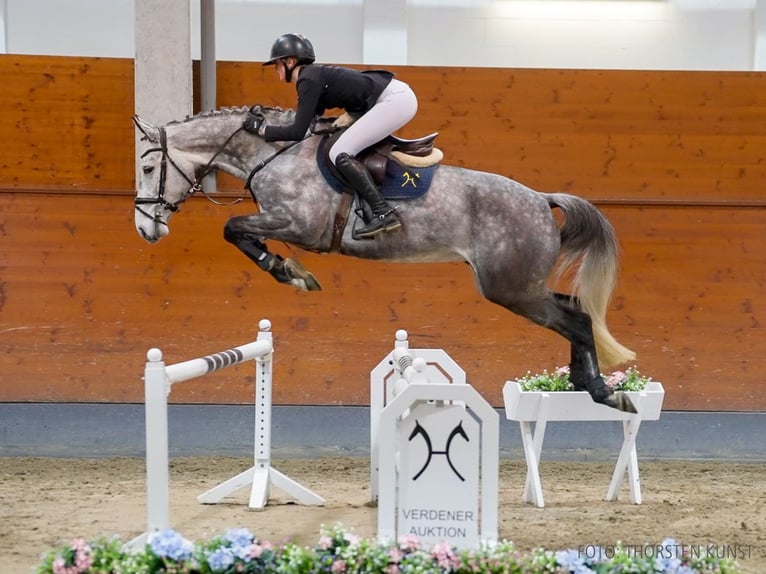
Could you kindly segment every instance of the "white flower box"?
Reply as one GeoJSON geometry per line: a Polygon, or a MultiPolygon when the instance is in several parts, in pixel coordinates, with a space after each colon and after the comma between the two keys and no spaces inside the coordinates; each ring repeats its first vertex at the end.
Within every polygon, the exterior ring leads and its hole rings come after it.
{"type": "MultiPolygon", "coordinates": [[[[635,415],[628,413],[594,402],[589,393],[582,391],[523,391],[517,382],[509,381],[504,385],[503,394],[507,419],[518,421],[537,421],[540,408],[543,403],[543,398],[546,397],[548,412],[546,418],[552,421],[615,421],[632,419],[635,415]]],[[[626,391],[638,410],[638,414],[642,420],[659,420],[665,392],[661,383],[650,381],[642,391],[626,391]]]]}
{"type": "Polygon", "coordinates": [[[503,390],[506,418],[519,422],[527,465],[527,475],[523,496],[523,501],[545,507],[538,467],[546,426],[549,421],[622,421],[624,438],[607,495],[605,500],[615,500],[627,469],[632,503],[641,504],[641,493],[635,440],[642,420],[659,420],[665,393],[661,383],[652,381],[641,391],[626,391],[638,411],[636,414],[628,413],[594,402],[586,391],[523,391],[517,381],[507,381],[503,390]]]}

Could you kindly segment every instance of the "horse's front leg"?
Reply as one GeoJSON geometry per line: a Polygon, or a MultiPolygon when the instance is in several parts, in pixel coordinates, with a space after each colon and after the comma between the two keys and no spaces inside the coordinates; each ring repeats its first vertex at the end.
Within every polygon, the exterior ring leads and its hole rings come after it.
{"type": "Polygon", "coordinates": [[[235,246],[261,269],[267,272],[280,283],[292,285],[302,290],[311,291],[321,290],[321,286],[314,276],[295,259],[283,259],[280,255],[271,253],[262,239],[263,235],[252,230],[252,221],[247,225],[243,225],[243,220],[251,220],[253,216],[230,218],[224,228],[224,239],[235,246]]]}

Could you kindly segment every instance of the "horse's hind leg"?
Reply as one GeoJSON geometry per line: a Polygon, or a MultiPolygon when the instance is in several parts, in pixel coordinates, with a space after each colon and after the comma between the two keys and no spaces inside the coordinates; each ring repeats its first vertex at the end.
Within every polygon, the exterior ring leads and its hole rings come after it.
{"type": "Polygon", "coordinates": [[[489,297],[488,298],[506,307],[512,311],[558,333],[570,341],[571,351],[570,380],[576,388],[587,390],[595,402],[604,404],[619,410],[633,413],[637,412],[630,398],[622,392],[615,392],[606,385],[600,373],[593,334],[591,318],[573,304],[568,296],[544,291],[539,298],[525,298],[503,303],[489,297]]]}
{"type": "MultiPolygon", "coordinates": [[[[588,378],[584,367],[585,363],[581,350],[580,345],[570,342],[569,380],[576,389],[584,391],[588,390],[587,385],[588,378]]],[[[576,298],[570,295],[559,293],[552,293],[560,304],[571,306],[578,308],[578,303],[576,298]]]]}
{"type": "Polygon", "coordinates": [[[569,297],[554,293],[554,302],[559,312],[554,314],[555,319],[548,324],[544,325],[565,337],[570,341],[571,349],[570,380],[576,388],[587,390],[595,402],[604,404],[619,410],[633,413],[638,412],[629,397],[622,392],[616,392],[605,384],[600,372],[593,333],[591,318],[573,304],[569,297]]]}
{"type": "Polygon", "coordinates": [[[268,272],[280,283],[291,284],[300,289],[310,291],[321,290],[321,286],[312,274],[299,263],[292,259],[285,260],[277,254],[272,254],[264,243],[257,237],[251,234],[238,234],[227,224],[224,230],[224,238],[235,246],[261,269],[268,272]]]}

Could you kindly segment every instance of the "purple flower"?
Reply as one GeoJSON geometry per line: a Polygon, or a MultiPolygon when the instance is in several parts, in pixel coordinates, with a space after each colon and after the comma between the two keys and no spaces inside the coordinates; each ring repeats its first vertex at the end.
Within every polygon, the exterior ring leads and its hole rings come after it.
{"type": "Polygon", "coordinates": [[[224,541],[228,542],[232,553],[235,557],[246,562],[250,560],[252,556],[252,547],[254,543],[254,536],[250,530],[246,528],[230,529],[226,531],[223,537],[224,541]]]}
{"type": "Polygon", "coordinates": [[[190,541],[184,538],[178,533],[170,529],[150,534],[148,542],[153,553],[159,557],[166,557],[178,562],[189,559],[192,555],[193,545],[190,541]]]}
{"type": "Polygon", "coordinates": [[[594,572],[586,563],[583,556],[579,551],[572,549],[560,551],[555,554],[556,559],[559,565],[566,569],[565,571],[571,574],[594,574],[594,572]]]}
{"type": "Polygon", "coordinates": [[[227,547],[219,547],[209,555],[207,559],[210,567],[214,572],[227,570],[235,561],[235,557],[231,549],[227,547]]]}
{"type": "Polygon", "coordinates": [[[240,528],[238,529],[228,529],[224,534],[223,539],[233,545],[238,545],[240,546],[252,544],[255,538],[251,531],[246,528],[240,528]]]}

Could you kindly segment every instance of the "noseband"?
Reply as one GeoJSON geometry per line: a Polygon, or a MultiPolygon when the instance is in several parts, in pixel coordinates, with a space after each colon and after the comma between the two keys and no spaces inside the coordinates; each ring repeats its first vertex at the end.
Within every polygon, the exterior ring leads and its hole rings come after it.
{"type": "Polygon", "coordinates": [[[134,201],[135,209],[148,218],[163,225],[167,225],[161,218],[161,212],[156,209],[153,216],[141,207],[145,205],[158,205],[167,210],[174,213],[179,211],[180,205],[196,192],[201,191],[209,201],[218,205],[231,205],[241,202],[241,197],[229,203],[221,203],[211,198],[204,190],[201,182],[213,169],[213,162],[222,152],[231,140],[242,128],[236,129],[210,159],[197,177],[191,178],[177,165],[168,152],[166,131],[164,127],[159,127],[159,146],[148,149],[141,155],[141,159],[151,153],[158,152],[162,154],[160,165],[160,178],[157,197],[137,197],[134,201]],[[187,182],[190,186],[177,202],[169,202],[164,198],[168,162],[187,182]]]}

